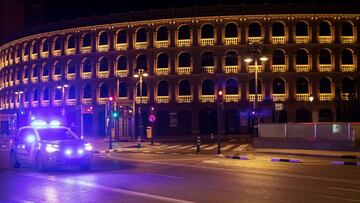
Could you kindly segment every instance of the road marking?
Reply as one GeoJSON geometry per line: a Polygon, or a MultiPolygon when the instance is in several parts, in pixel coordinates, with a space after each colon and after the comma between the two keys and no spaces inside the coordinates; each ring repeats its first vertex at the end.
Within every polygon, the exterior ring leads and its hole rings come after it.
{"type": "Polygon", "coordinates": [[[192,145],[186,145],[178,148],[179,149],[184,149],[189,148],[194,146],[192,145]]]}
{"type": "Polygon", "coordinates": [[[173,149],[181,146],[183,145],[175,145],[166,147],[168,149],[173,149]]]}
{"type": "Polygon", "coordinates": [[[222,146],[222,150],[227,150],[234,146],[234,144],[231,144],[227,145],[223,147],[222,146]]]}
{"type": "Polygon", "coordinates": [[[203,148],[203,150],[211,150],[216,148],[218,146],[214,144],[215,145],[208,146],[210,147],[203,148]]]}
{"type": "Polygon", "coordinates": [[[240,146],[234,149],[234,151],[242,151],[240,150],[244,149],[250,145],[248,144],[241,144],[240,146]]]}
{"type": "Polygon", "coordinates": [[[218,164],[219,162],[220,161],[210,160],[205,160],[201,162],[206,163],[218,164]]]}
{"type": "Polygon", "coordinates": [[[145,150],[141,152],[147,153],[150,153],[152,151],[145,150]]]}
{"type": "Polygon", "coordinates": [[[166,175],[151,173],[147,173],[148,175],[157,176],[169,178],[180,179],[185,179],[185,177],[179,176],[174,176],[166,175]]]}
{"type": "MultiPolygon", "coordinates": [[[[139,159],[137,160],[128,158],[120,157],[116,157],[110,154],[107,154],[108,157],[114,159],[125,161],[136,162],[140,162],[158,164],[173,166],[178,166],[194,168],[206,168],[211,170],[220,171],[224,171],[240,173],[244,173],[258,175],[276,176],[283,177],[301,179],[311,180],[318,181],[323,181],[339,183],[344,183],[360,185],[360,181],[356,180],[343,179],[331,178],[314,176],[304,175],[287,174],[274,172],[263,172],[265,171],[260,172],[258,171],[256,172],[255,173],[253,169],[244,170],[223,168],[219,169],[220,168],[209,167],[201,165],[196,165],[192,163],[191,165],[187,164],[173,163],[166,163],[158,161],[151,160],[139,159]]],[[[189,156],[195,156],[195,154],[186,154],[189,156]]]]}
{"type": "Polygon", "coordinates": [[[74,185],[79,185],[94,189],[99,189],[112,192],[119,193],[127,195],[135,196],[144,198],[153,199],[159,201],[169,202],[176,203],[192,203],[194,202],[174,198],[166,197],[167,196],[153,195],[148,193],[138,192],[130,190],[123,189],[102,185],[96,183],[78,180],[67,178],[63,178],[52,176],[47,176],[34,173],[31,172],[27,173],[15,172],[11,171],[12,173],[16,173],[21,175],[39,179],[55,182],[64,183],[74,185]]]}
{"type": "Polygon", "coordinates": [[[160,154],[164,154],[166,152],[159,151],[154,153],[160,154]]]}
{"type": "Polygon", "coordinates": [[[338,190],[347,191],[356,192],[360,192],[360,190],[358,189],[343,188],[339,187],[328,187],[328,189],[338,190]]]}
{"type": "Polygon", "coordinates": [[[324,196],[322,197],[330,199],[343,200],[343,201],[346,200],[344,201],[356,202],[360,202],[360,199],[353,199],[340,197],[334,196],[324,196]]]}

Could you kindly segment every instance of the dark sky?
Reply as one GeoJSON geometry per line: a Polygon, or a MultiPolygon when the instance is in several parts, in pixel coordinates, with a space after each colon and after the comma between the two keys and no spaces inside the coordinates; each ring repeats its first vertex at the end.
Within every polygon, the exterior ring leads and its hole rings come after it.
{"type": "MultiPolygon", "coordinates": [[[[104,15],[112,13],[118,13],[131,11],[147,10],[152,8],[156,9],[157,8],[186,7],[197,5],[200,6],[222,4],[222,5],[247,3],[248,4],[271,2],[271,4],[282,3],[288,3],[288,1],[282,0],[166,0],[110,0],[43,0],[45,4],[45,22],[53,22],[80,17],[85,17],[97,15],[104,15]]],[[[334,1],[324,0],[292,0],[293,3],[300,3],[323,2],[329,3],[330,2],[334,3],[334,1]]],[[[338,2],[355,2],[359,0],[341,0],[343,1],[335,0],[338,2]]]]}

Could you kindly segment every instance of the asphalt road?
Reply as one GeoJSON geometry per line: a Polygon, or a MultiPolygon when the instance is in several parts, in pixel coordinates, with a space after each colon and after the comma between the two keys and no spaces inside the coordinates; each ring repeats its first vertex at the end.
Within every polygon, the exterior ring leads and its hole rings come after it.
{"type": "Polygon", "coordinates": [[[289,158],[301,159],[303,163],[293,163],[271,162],[272,155],[250,155],[250,160],[237,160],[213,157],[208,155],[170,154],[123,152],[96,155],[92,170],[87,172],[80,171],[76,168],[64,169],[42,173],[37,172],[29,166],[18,169],[10,169],[8,162],[8,151],[0,150],[0,202],[137,202],[360,202],[360,166],[340,166],[328,164],[333,159],[325,158],[292,156],[289,158]]]}

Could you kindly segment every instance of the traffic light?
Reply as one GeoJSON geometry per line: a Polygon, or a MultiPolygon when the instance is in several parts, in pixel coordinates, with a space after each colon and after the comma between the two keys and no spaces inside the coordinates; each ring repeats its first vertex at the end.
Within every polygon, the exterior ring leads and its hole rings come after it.
{"type": "Polygon", "coordinates": [[[113,97],[111,96],[108,98],[109,102],[112,102],[113,101],[113,97]]]}
{"type": "Polygon", "coordinates": [[[119,118],[119,112],[117,111],[113,111],[112,114],[112,118],[119,118]]]}
{"type": "Polygon", "coordinates": [[[218,100],[221,104],[223,100],[223,94],[224,94],[222,90],[219,90],[218,93],[218,100]]]}

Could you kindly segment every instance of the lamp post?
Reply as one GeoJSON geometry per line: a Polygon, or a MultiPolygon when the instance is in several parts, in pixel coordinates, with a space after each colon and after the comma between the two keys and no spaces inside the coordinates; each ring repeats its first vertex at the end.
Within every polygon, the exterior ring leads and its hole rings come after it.
{"type": "MultiPolygon", "coordinates": [[[[253,132],[257,129],[258,125],[257,127],[259,121],[258,120],[259,118],[256,111],[258,100],[258,60],[259,58],[262,64],[263,64],[269,59],[264,55],[262,55],[263,49],[262,42],[257,42],[259,43],[254,43],[252,44],[250,49],[249,50],[250,55],[251,53],[251,57],[248,57],[243,60],[249,65],[252,61],[254,61],[255,70],[254,68],[255,81],[255,97],[253,103],[253,108],[251,113],[252,117],[252,126],[253,132]]],[[[257,130],[256,131],[256,136],[257,134],[257,130]]]]}
{"type": "Polygon", "coordinates": [[[310,104],[311,103],[310,107],[311,111],[311,122],[313,122],[313,111],[312,102],[314,101],[314,97],[315,96],[311,95],[309,97],[310,104]]]}
{"type": "Polygon", "coordinates": [[[142,91],[143,85],[142,87],[143,81],[143,77],[146,77],[150,75],[143,70],[145,69],[138,69],[138,71],[132,76],[135,78],[139,78],[140,92],[140,100],[138,109],[139,123],[139,131],[137,139],[138,141],[138,148],[142,147],[141,146],[141,141],[143,130],[142,111],[141,113],[142,109],[142,91]]]}
{"type": "Polygon", "coordinates": [[[17,91],[13,93],[16,95],[17,95],[19,104],[17,118],[16,117],[17,121],[17,128],[19,128],[20,120],[20,115],[24,114],[21,103],[21,96],[25,93],[22,91],[17,91]]]}
{"type": "MultiPolygon", "coordinates": [[[[57,88],[58,89],[60,89],[62,93],[62,108],[61,113],[64,119],[64,121],[65,121],[66,121],[65,106],[65,88],[67,88],[70,86],[66,84],[62,85],[58,85],[57,88]]],[[[66,122],[63,122],[65,123],[66,123],[66,122]]]]}

